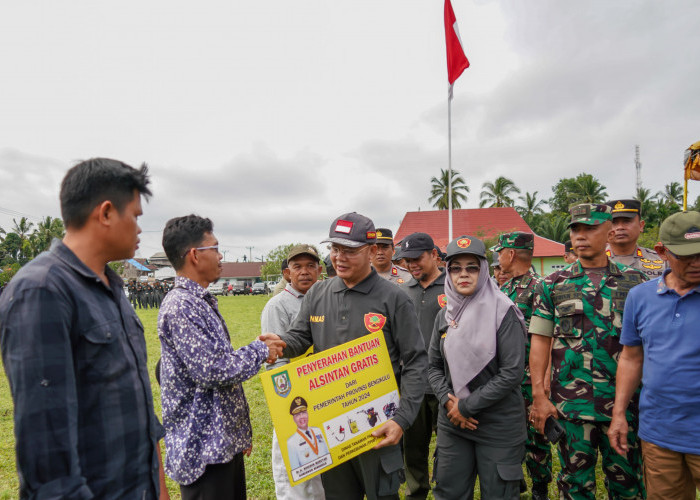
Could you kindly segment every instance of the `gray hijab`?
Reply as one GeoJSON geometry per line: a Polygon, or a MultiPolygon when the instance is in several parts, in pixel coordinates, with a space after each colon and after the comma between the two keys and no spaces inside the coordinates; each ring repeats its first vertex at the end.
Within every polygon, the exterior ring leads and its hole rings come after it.
{"type": "Polygon", "coordinates": [[[523,321],[522,313],[506,295],[502,293],[490,277],[488,264],[485,258],[479,257],[480,270],[475,291],[471,296],[464,296],[456,291],[449,275],[445,281],[445,290],[447,298],[446,317],[448,325],[444,345],[445,357],[449,367],[452,384],[456,396],[461,399],[466,398],[470,393],[467,384],[486,367],[496,355],[497,338],[496,333],[509,309],[514,308],[520,320],[523,321]]]}

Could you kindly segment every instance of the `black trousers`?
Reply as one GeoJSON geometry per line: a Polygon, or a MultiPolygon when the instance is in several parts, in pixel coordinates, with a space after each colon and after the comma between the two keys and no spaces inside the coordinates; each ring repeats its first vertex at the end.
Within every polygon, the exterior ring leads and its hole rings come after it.
{"type": "Polygon", "coordinates": [[[196,481],[189,485],[180,485],[181,495],[182,500],[246,500],[246,494],[245,470],[243,457],[243,453],[238,453],[230,462],[222,464],[213,464],[207,465],[203,474],[196,481]]]}

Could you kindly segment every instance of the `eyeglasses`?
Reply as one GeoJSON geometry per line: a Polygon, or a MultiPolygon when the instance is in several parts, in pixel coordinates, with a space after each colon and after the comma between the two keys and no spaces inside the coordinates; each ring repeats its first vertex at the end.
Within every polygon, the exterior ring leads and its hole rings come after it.
{"type": "Polygon", "coordinates": [[[368,246],[364,245],[360,247],[355,248],[345,247],[340,247],[332,245],[328,247],[331,254],[336,256],[341,255],[351,258],[357,256],[360,252],[362,250],[368,246]]]}
{"type": "Polygon", "coordinates": [[[448,272],[451,274],[457,274],[455,275],[461,274],[463,270],[469,274],[474,275],[478,274],[480,270],[480,266],[474,265],[469,265],[465,267],[454,265],[448,267],[448,272]]]}
{"type": "Polygon", "coordinates": [[[201,247],[191,248],[189,249],[183,254],[182,258],[184,258],[189,254],[192,249],[200,251],[202,250],[213,249],[217,251],[218,254],[219,245],[217,243],[217,245],[201,247]]]}
{"type": "Polygon", "coordinates": [[[666,248],[666,251],[676,259],[681,262],[687,264],[692,262],[697,259],[700,259],[700,253],[683,256],[676,255],[676,254],[671,251],[669,250],[671,249],[666,248]]]}

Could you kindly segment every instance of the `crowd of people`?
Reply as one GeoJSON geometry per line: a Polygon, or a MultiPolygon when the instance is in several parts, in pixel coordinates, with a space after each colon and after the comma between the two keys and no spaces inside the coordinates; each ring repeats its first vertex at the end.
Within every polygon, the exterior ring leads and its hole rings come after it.
{"type": "MultiPolygon", "coordinates": [[[[16,274],[0,298],[0,346],[13,397],[18,472],[21,498],[166,498],[165,473],[178,483],[183,499],[246,498],[245,456],[251,453],[253,431],[241,382],[257,374],[262,366],[278,367],[311,350],[319,353],[363,336],[367,314],[383,317],[382,330],[401,397],[393,417],[372,431],[377,446],[300,484],[291,486],[276,433],[271,436],[271,459],[277,499],[397,499],[400,486],[405,483],[406,499],[425,499],[431,491],[436,499],[473,498],[477,477],[482,499],[514,499],[526,491],[524,468],[531,480],[531,498],[548,499],[554,479],[560,498],[591,499],[596,497],[596,465],[600,454],[607,496],[618,499],[692,499],[700,485],[700,376],[700,271],[700,212],[676,213],[663,222],[655,249],[640,248],[636,242],[644,227],[638,203],[631,199],[571,207],[570,241],[565,248],[566,266],[543,278],[533,270],[534,234],[520,231],[500,234],[490,261],[484,241],[473,235],[459,235],[442,252],[427,233],[412,233],[395,246],[392,232],[357,212],[342,214],[329,225],[328,279],[320,279],[324,263],[313,245],[294,245],[285,259],[283,284],[261,313],[261,335],[248,345],[234,348],[216,300],[206,288],[220,277],[222,256],[211,219],[194,215],[177,216],[166,223],[162,245],[177,274],[171,291],[163,298],[158,319],[163,423],[154,415],[142,325],[108,262],[132,257],[138,245],[141,198],[150,196],[148,170],[97,157],[74,166],[63,179],[60,196],[66,236],[16,274]],[[436,445],[431,478],[429,445],[436,433],[436,445]],[[561,472],[553,478],[553,455],[558,457],[561,472]],[[165,464],[160,464],[159,440],[165,443],[165,464]]],[[[299,430],[295,447],[307,455],[324,453],[322,430],[308,426],[307,401],[296,397],[289,410],[299,430]]]]}
{"type": "Polygon", "coordinates": [[[173,289],[173,283],[168,281],[143,282],[133,279],[127,284],[128,297],[134,309],[148,309],[149,307],[153,309],[159,309],[163,299],[168,292],[173,289]]]}

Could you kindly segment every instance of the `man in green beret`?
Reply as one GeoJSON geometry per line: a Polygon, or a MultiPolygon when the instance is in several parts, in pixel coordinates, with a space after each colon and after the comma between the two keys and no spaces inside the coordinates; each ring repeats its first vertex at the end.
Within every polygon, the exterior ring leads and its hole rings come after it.
{"type": "Polygon", "coordinates": [[[580,204],[571,208],[570,237],[579,261],[544,278],[536,287],[532,318],[530,323],[531,345],[529,362],[532,380],[533,402],[530,418],[538,432],[543,433],[547,417],[555,417],[566,432],[558,444],[562,468],[557,481],[561,498],[594,499],[596,486],[595,469],[599,451],[602,456],[602,466],[607,478],[606,486],[611,498],[642,499],[645,494],[641,471],[641,456],[636,427],[638,393],[634,396],[625,416],[629,424],[628,451],[624,457],[615,453],[607,436],[615,397],[615,375],[622,346],[620,342],[624,304],[629,290],[647,279],[644,273],[609,260],[605,252],[608,235],[612,228],[612,210],[608,205],[580,204]],[[551,402],[546,393],[545,375],[549,367],[551,358],[551,402]]]}
{"type": "MultiPolygon", "coordinates": [[[[497,244],[492,249],[498,260],[502,272],[507,273],[513,276],[500,287],[502,292],[506,294],[518,307],[522,313],[528,328],[532,314],[535,288],[542,278],[532,270],[532,262],[534,247],[534,234],[520,231],[501,234],[497,244]]],[[[532,480],[532,496],[533,500],[547,499],[548,486],[552,479],[552,456],[550,443],[529,424],[527,431],[526,452],[525,461],[528,472],[532,480]]],[[[526,355],[525,372],[521,388],[522,394],[528,408],[532,406],[532,391],[528,359],[530,347],[529,337],[526,346],[526,355]]]]}

